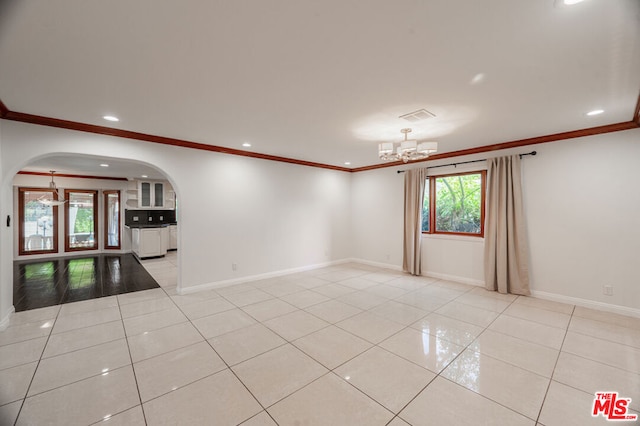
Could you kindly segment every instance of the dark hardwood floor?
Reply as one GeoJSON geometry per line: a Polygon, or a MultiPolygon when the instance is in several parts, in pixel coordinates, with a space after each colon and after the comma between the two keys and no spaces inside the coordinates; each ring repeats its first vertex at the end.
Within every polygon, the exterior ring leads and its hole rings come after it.
{"type": "Polygon", "coordinates": [[[160,287],[157,283],[132,254],[102,254],[97,255],[78,257],[67,257],[33,260],[14,261],[14,307],[17,312],[55,305],[143,290],[160,287]]]}

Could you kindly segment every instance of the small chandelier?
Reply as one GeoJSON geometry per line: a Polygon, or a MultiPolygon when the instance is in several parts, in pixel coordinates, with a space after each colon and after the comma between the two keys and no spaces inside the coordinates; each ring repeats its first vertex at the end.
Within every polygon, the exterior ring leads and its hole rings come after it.
{"type": "Polygon", "coordinates": [[[432,141],[419,143],[415,140],[408,140],[406,135],[413,130],[410,128],[405,128],[400,130],[404,135],[404,139],[396,148],[394,142],[384,142],[379,144],[379,159],[387,161],[397,161],[401,160],[405,163],[426,158],[431,154],[437,152],[437,142],[432,141]]]}
{"type": "Polygon", "coordinates": [[[49,188],[53,190],[57,197],[51,197],[44,195],[38,198],[38,202],[48,206],[57,206],[62,205],[67,202],[61,197],[54,181],[54,175],[55,171],[50,171],[51,175],[51,181],[49,184],[49,188]]]}

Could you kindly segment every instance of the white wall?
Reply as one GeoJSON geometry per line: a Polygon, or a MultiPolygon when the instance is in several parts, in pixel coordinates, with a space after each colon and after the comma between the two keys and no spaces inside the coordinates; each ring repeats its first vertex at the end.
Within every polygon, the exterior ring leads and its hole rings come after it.
{"type": "Polygon", "coordinates": [[[535,148],[541,155],[525,162],[524,173],[525,207],[528,214],[528,229],[531,249],[532,289],[540,295],[552,294],[640,310],[640,276],[637,271],[640,258],[640,190],[638,186],[640,179],[640,129],[544,145],[535,148]],[[603,296],[603,285],[613,285],[614,296],[603,296]]]}
{"type": "MultiPolygon", "coordinates": [[[[398,167],[381,169],[357,173],[352,176],[352,216],[354,235],[354,258],[367,262],[396,269],[402,269],[403,243],[404,175],[396,171],[419,167],[425,167],[425,162],[398,167]]],[[[431,235],[423,234],[423,267],[430,276],[478,285],[483,284],[483,239],[474,237],[431,235]]],[[[432,175],[456,172],[486,169],[485,162],[463,167],[446,167],[430,170],[427,174],[432,175]]],[[[448,164],[442,161],[429,163],[429,165],[448,164]]]]}
{"type": "Polygon", "coordinates": [[[13,284],[12,249],[12,230],[13,226],[12,203],[12,196],[11,187],[4,176],[4,155],[5,149],[3,143],[3,133],[5,122],[0,119],[0,331],[8,325],[9,317],[13,310],[13,284]],[[6,221],[7,215],[11,215],[12,222],[10,227],[6,227],[6,221]]]}
{"type": "MultiPolygon", "coordinates": [[[[2,121],[2,192],[9,192],[14,174],[35,158],[53,154],[75,153],[128,159],[148,163],[163,171],[173,186],[180,201],[178,221],[181,227],[178,256],[179,271],[178,286],[185,291],[203,285],[308,266],[348,258],[351,253],[349,233],[350,201],[350,177],[348,173],[162,145],[7,121],[2,121]],[[231,263],[237,263],[237,271],[232,270],[231,263]]],[[[10,233],[11,243],[0,259],[2,296],[0,318],[4,316],[12,302],[7,301],[6,288],[11,287],[13,239],[10,233]]],[[[13,201],[10,195],[0,210],[12,213],[13,201]]]]}
{"type": "MultiPolygon", "coordinates": [[[[536,150],[539,155],[523,159],[523,176],[530,249],[531,289],[537,296],[640,315],[640,279],[635,267],[640,259],[640,227],[638,223],[640,208],[640,191],[637,183],[640,177],[640,130],[626,131],[496,152],[493,156],[536,150]],[[604,296],[601,287],[606,284],[614,287],[614,296],[604,296]]],[[[354,174],[352,183],[353,201],[354,257],[376,263],[387,263],[396,268],[402,266],[402,204],[403,178],[392,169],[380,169],[354,174]]],[[[484,280],[482,261],[484,242],[479,238],[434,236],[423,236],[423,259],[427,274],[480,285],[484,280]]],[[[430,174],[486,168],[485,162],[465,166],[431,169],[430,174]]],[[[486,158],[485,154],[428,162],[427,166],[486,158]]],[[[424,163],[401,168],[423,167],[424,163]]]]}
{"type": "Polygon", "coordinates": [[[396,172],[408,167],[394,167],[355,173],[351,178],[351,197],[353,248],[353,258],[398,269],[402,267],[403,243],[404,175],[396,172]]]}
{"type": "MultiPolygon", "coordinates": [[[[396,268],[402,265],[403,175],[390,168],[352,174],[174,147],[0,120],[0,219],[0,322],[11,308],[13,229],[4,226],[5,215],[13,213],[11,182],[16,172],[35,158],[34,154],[76,153],[130,159],[155,165],[167,175],[181,202],[178,221],[181,225],[179,259],[179,286],[187,291],[200,286],[319,264],[351,257],[396,268]],[[231,269],[232,262],[238,265],[237,272],[231,269]]],[[[636,269],[640,251],[640,228],[637,224],[640,207],[640,193],[637,189],[640,129],[498,152],[494,155],[538,150],[539,156],[525,158],[523,172],[528,229],[530,240],[532,289],[535,295],[607,308],[611,307],[634,314],[640,312],[640,287],[636,269]],[[603,284],[614,286],[614,296],[603,296],[603,284]]],[[[472,283],[482,282],[482,239],[424,236],[426,273],[472,283]]],[[[487,154],[456,158],[453,162],[484,158],[487,154]]],[[[427,163],[431,165],[450,163],[451,159],[427,163]]],[[[445,173],[454,169],[440,168],[431,172],[445,173]]],[[[483,168],[485,163],[477,163],[466,168],[483,168]]]]}

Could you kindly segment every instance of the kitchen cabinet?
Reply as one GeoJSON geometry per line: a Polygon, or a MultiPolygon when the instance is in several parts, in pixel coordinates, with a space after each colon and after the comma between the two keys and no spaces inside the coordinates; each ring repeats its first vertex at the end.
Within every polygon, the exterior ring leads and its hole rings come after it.
{"type": "Polygon", "coordinates": [[[168,227],[169,233],[169,245],[168,249],[171,250],[177,250],[178,248],[178,229],[177,225],[171,225],[168,227]]]}
{"type": "Polygon", "coordinates": [[[140,181],[139,184],[138,197],[139,207],[144,208],[164,208],[164,183],[160,182],[154,182],[140,181]]]}
{"type": "Polygon", "coordinates": [[[126,206],[130,208],[137,209],[175,209],[175,193],[169,183],[165,181],[157,181],[137,180],[132,182],[126,192],[127,196],[126,206]]]}
{"type": "Polygon", "coordinates": [[[168,227],[132,228],[132,251],[140,259],[151,257],[164,256],[167,252],[169,241],[169,234],[168,227]]]}

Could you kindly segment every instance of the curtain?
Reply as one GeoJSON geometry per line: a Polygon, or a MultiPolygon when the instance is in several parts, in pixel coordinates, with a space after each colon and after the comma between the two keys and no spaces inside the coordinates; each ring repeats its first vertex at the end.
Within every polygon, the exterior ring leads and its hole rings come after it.
{"type": "Polygon", "coordinates": [[[523,295],[530,295],[529,284],[528,257],[528,244],[525,227],[521,182],[521,162],[519,154],[507,157],[488,159],[485,231],[485,248],[484,257],[485,285],[488,290],[523,295]]]}
{"type": "Polygon", "coordinates": [[[403,270],[414,275],[421,275],[421,249],[422,227],[422,215],[425,185],[427,174],[426,168],[409,170],[405,172],[404,193],[404,239],[403,262],[403,270]]]}
{"type": "Polygon", "coordinates": [[[117,196],[111,196],[112,194],[107,195],[108,211],[107,217],[108,231],[107,241],[109,246],[118,246],[119,244],[118,240],[119,216],[119,207],[118,203],[117,196]]]}

